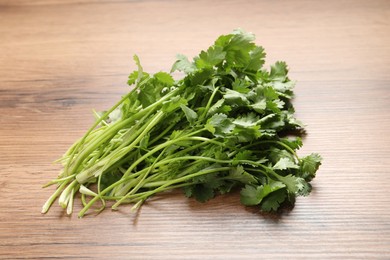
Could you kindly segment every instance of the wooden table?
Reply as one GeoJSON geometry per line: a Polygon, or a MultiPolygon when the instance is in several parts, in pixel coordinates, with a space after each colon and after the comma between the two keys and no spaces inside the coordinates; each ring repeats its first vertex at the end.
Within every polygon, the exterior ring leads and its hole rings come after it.
{"type": "Polygon", "coordinates": [[[40,0],[32,2],[25,0],[0,0],[0,258],[153,259],[266,259],[271,258],[386,259],[390,258],[390,41],[390,2],[386,0],[306,1],[210,1],[206,0],[184,1],[132,1],[40,0]],[[186,198],[178,191],[155,199],[144,205],[137,215],[130,212],[130,207],[123,207],[117,212],[107,210],[98,216],[90,215],[82,219],[64,214],[56,204],[47,215],[40,215],[41,207],[54,188],[41,189],[42,185],[57,175],[61,166],[52,163],[93,123],[92,109],[105,110],[128,91],[127,76],[135,67],[131,55],[138,54],[147,72],[168,71],[178,52],[192,57],[211,44],[218,35],[228,33],[239,27],[256,34],[258,43],[266,48],[268,65],[282,58],[290,65],[291,78],[297,80],[295,104],[298,118],[308,125],[302,153],[319,152],[325,159],[313,183],[314,189],[309,197],[299,198],[293,210],[278,217],[260,214],[257,209],[240,206],[238,194],[222,195],[204,205],[186,198]]]}

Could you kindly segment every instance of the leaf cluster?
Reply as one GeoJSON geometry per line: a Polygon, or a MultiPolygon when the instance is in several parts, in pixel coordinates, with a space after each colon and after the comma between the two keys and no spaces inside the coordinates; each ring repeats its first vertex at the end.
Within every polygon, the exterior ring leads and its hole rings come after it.
{"type": "Polygon", "coordinates": [[[130,74],[128,84],[134,88],[108,111],[96,114],[97,120],[90,130],[68,150],[61,160],[65,168],[57,179],[51,182],[58,185],[57,190],[44,206],[44,213],[58,196],[59,202],[71,214],[75,194],[81,193],[84,207],[78,216],[83,216],[95,202],[101,201],[103,210],[106,201],[114,201],[113,210],[123,203],[133,203],[136,209],[149,197],[174,188],[182,188],[186,196],[205,202],[218,194],[228,193],[234,188],[241,189],[241,203],[250,206],[258,205],[263,211],[276,211],[284,203],[293,204],[297,196],[305,196],[310,193],[312,180],[321,163],[321,157],[316,153],[300,158],[296,152],[303,144],[297,133],[303,132],[303,124],[295,118],[292,101],[294,82],[288,78],[288,69],[285,62],[277,62],[268,69],[263,68],[265,57],[264,49],[254,43],[254,35],[237,29],[232,34],[220,36],[208,49],[203,51],[191,61],[183,55],[178,55],[171,72],[180,71],[184,73],[183,79],[175,80],[167,71],[151,74],[144,72],[138,57],[134,57],[138,69],[130,74]]]}

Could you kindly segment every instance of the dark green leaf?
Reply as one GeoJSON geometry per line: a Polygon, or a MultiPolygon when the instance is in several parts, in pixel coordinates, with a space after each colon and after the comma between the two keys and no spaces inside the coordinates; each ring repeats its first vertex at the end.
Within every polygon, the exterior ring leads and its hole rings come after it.
{"type": "Polygon", "coordinates": [[[269,194],[281,189],[285,188],[285,186],[283,183],[276,181],[272,181],[268,184],[262,185],[263,186],[258,186],[246,185],[241,191],[241,196],[240,198],[242,203],[249,206],[252,205],[256,205],[260,204],[265,197],[269,195],[269,194]]]}
{"type": "Polygon", "coordinates": [[[318,154],[314,153],[300,159],[301,163],[300,168],[300,177],[304,178],[307,181],[311,181],[315,176],[315,174],[321,164],[321,160],[322,160],[321,156],[318,154]]]}
{"type": "Polygon", "coordinates": [[[275,191],[265,198],[261,205],[261,209],[266,212],[277,211],[281,204],[285,201],[287,197],[287,193],[285,189],[280,189],[276,191],[275,191]]]}

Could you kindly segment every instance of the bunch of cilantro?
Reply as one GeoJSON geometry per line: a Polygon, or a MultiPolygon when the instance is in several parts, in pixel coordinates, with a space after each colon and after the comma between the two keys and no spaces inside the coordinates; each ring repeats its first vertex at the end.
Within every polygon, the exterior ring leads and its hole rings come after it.
{"type": "Polygon", "coordinates": [[[254,44],[254,35],[237,29],[230,34],[220,36],[213,45],[190,61],[184,55],[178,55],[177,60],[173,65],[171,73],[159,72],[152,75],[143,71],[137,56],[133,56],[139,69],[130,74],[128,84],[134,88],[108,111],[101,113],[95,112],[96,122],[82,138],[72,145],[60,160],[64,166],[58,178],[47,184],[57,184],[57,189],[44,205],[41,212],[46,213],[57,197],[60,205],[71,215],[76,195],[80,194],[84,208],[78,213],[81,218],[97,201],[103,210],[107,201],[113,201],[111,206],[113,210],[123,203],[132,203],[135,210],[152,196],[173,189],[182,188],[186,196],[204,202],[219,194],[227,193],[236,188],[241,189],[240,198],[243,205],[257,205],[264,211],[276,211],[284,204],[293,204],[296,197],[308,195],[312,189],[310,183],[321,163],[321,157],[315,153],[300,158],[296,152],[302,145],[300,135],[304,130],[301,122],[294,117],[294,109],[291,102],[294,84],[287,76],[288,71],[285,62],[276,62],[269,71],[263,68],[265,54],[263,48],[254,44]],[[182,71],[183,78],[175,81],[170,74],[175,71],[182,71]]]}

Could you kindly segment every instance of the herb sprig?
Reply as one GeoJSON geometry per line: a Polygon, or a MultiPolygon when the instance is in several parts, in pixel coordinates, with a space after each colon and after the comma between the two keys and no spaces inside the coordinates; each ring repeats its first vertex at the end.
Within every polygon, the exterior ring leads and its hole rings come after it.
{"type": "Polygon", "coordinates": [[[80,194],[84,208],[78,213],[80,218],[97,202],[101,203],[100,211],[106,207],[106,201],[114,201],[111,207],[115,209],[123,203],[133,203],[133,209],[137,209],[151,196],[173,189],[182,188],[186,196],[204,202],[219,194],[229,193],[234,187],[241,188],[240,197],[242,204],[250,206],[258,205],[264,211],[277,211],[283,203],[294,204],[296,196],[307,196],[311,190],[310,183],[321,163],[321,157],[315,153],[302,157],[298,157],[297,150],[303,145],[299,135],[303,130],[303,124],[295,118],[292,102],[294,82],[289,79],[286,62],[277,62],[268,70],[263,68],[265,56],[264,49],[254,43],[255,35],[236,29],[232,34],[220,36],[213,45],[190,61],[183,55],[178,55],[170,73],[162,72],[151,74],[144,72],[138,57],[133,56],[138,69],[130,74],[128,84],[134,88],[108,111],[101,113],[95,112],[96,122],[82,138],[73,144],[60,160],[64,167],[58,178],[47,184],[57,184],[57,189],[44,205],[41,212],[46,213],[57,198],[61,206],[71,215],[76,194],[80,194]],[[184,74],[183,79],[175,80],[170,74],[177,70],[184,74]]]}

